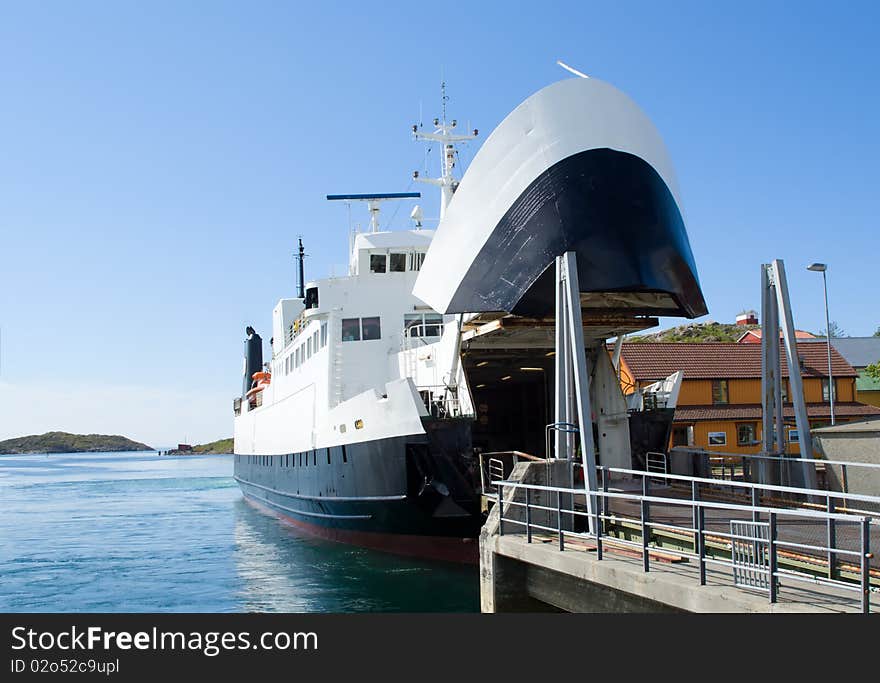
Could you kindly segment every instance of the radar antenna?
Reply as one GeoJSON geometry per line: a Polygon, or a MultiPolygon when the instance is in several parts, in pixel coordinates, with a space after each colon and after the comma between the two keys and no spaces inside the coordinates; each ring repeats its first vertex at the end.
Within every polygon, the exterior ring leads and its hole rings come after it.
{"type": "Polygon", "coordinates": [[[475,129],[469,134],[457,134],[453,132],[457,125],[455,118],[447,124],[446,107],[448,99],[445,81],[441,81],[441,110],[442,118],[433,119],[434,131],[430,132],[421,129],[421,124],[413,124],[412,132],[415,139],[435,141],[442,143],[443,149],[441,164],[441,175],[437,178],[422,178],[417,170],[413,172],[414,180],[440,187],[441,192],[440,219],[444,217],[446,208],[458,186],[458,182],[453,176],[456,154],[455,143],[469,141],[477,137],[479,131],[475,129]]]}

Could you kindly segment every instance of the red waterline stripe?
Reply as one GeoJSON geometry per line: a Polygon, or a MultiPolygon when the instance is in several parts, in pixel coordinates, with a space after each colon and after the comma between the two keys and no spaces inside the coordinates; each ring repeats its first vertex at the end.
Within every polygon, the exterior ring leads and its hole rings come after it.
{"type": "Polygon", "coordinates": [[[252,506],[279,519],[283,522],[313,536],[336,542],[344,543],[399,555],[428,559],[471,564],[478,563],[479,549],[477,539],[366,532],[332,528],[314,524],[293,518],[253,499],[245,494],[244,498],[252,506]]]}

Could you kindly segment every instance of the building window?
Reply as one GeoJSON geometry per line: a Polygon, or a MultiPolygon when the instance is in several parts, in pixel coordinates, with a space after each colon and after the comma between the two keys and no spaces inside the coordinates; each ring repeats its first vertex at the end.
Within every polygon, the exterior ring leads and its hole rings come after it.
{"type": "Polygon", "coordinates": [[[356,341],[360,341],[360,319],[356,318],[350,319],[342,319],[341,325],[342,333],[342,342],[356,341]]]}
{"type": "Polygon", "coordinates": [[[313,353],[317,353],[319,346],[319,337],[320,331],[316,330],[312,336],[312,343],[313,353]]]}
{"type": "Polygon", "coordinates": [[[723,446],[727,444],[727,436],[726,432],[708,432],[708,446],[723,446]]]}
{"type": "Polygon", "coordinates": [[[384,254],[372,254],[370,257],[370,273],[386,273],[386,266],[387,256],[384,254]]]}
{"type": "Polygon", "coordinates": [[[320,344],[321,348],[325,347],[327,342],[327,331],[328,327],[326,322],[322,322],[320,329],[320,344]]]}
{"type": "MultiPolygon", "coordinates": [[[[831,386],[828,378],[822,378],[822,401],[827,403],[830,402],[829,393],[829,386],[831,386]]],[[[834,399],[837,400],[838,397],[836,389],[836,380],[833,384],[834,399]]]]}
{"type": "Polygon", "coordinates": [[[789,443],[799,443],[799,435],[797,430],[789,430],[788,435],[788,439],[789,443]]]}
{"type": "Polygon", "coordinates": [[[389,272],[404,272],[406,269],[406,253],[391,253],[389,256],[389,272]]]}
{"type": "Polygon", "coordinates": [[[308,337],[306,347],[307,350],[306,353],[306,359],[311,358],[312,352],[312,339],[308,337]]]}
{"type": "Polygon", "coordinates": [[[724,379],[722,380],[713,380],[712,385],[712,400],[714,405],[725,405],[729,403],[728,390],[728,380],[724,379]]]}
{"type": "Polygon", "coordinates": [[[780,382],[781,390],[781,399],[783,404],[789,402],[789,381],[786,379],[780,382]]]}
{"type": "Polygon", "coordinates": [[[381,335],[380,324],[380,318],[378,317],[362,318],[362,340],[375,340],[380,339],[381,335]]]}
{"type": "Polygon", "coordinates": [[[737,425],[737,444],[740,446],[750,446],[755,445],[756,441],[757,423],[742,423],[737,425]]]}

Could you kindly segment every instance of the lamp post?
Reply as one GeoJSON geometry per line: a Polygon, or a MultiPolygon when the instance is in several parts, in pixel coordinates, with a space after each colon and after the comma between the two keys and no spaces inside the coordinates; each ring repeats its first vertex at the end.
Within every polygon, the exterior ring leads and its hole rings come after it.
{"type": "Polygon", "coordinates": [[[828,373],[831,425],[835,424],[834,402],[835,398],[834,381],[832,373],[831,348],[831,335],[829,315],[826,271],[827,273],[827,265],[823,263],[812,263],[807,269],[814,272],[821,272],[823,277],[824,298],[825,306],[826,328],[827,357],[828,363],[828,373]]]}

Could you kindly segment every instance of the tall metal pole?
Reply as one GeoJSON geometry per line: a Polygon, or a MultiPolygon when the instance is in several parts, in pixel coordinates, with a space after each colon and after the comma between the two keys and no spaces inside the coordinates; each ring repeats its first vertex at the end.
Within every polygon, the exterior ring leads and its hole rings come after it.
{"type": "Polygon", "coordinates": [[[584,338],[576,257],[575,252],[566,252],[562,258],[562,273],[565,279],[565,302],[567,311],[568,341],[572,356],[573,374],[578,422],[581,440],[582,463],[584,474],[588,524],[590,533],[595,533],[594,514],[596,507],[597,482],[595,449],[590,392],[590,374],[587,363],[584,338]]]}
{"type": "Polygon", "coordinates": [[[831,335],[829,313],[827,285],[826,270],[822,270],[824,295],[826,324],[827,359],[828,363],[828,373],[831,425],[835,425],[835,391],[834,380],[832,372],[831,345],[831,335]]]}

